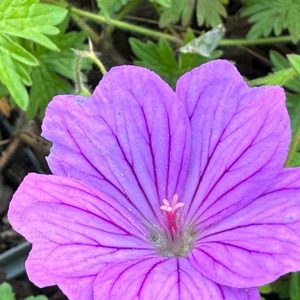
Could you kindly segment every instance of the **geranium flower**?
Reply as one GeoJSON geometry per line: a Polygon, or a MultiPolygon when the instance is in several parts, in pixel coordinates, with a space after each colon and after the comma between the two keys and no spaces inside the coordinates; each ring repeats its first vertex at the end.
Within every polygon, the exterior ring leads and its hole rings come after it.
{"type": "Polygon", "coordinates": [[[276,87],[249,88],[233,65],[220,60],[208,63],[187,73],[179,79],[175,92],[154,73],[146,69],[133,66],[116,67],[106,74],[91,97],[69,96],[56,96],[48,107],[43,125],[43,135],[54,143],[47,161],[54,175],[28,175],[14,196],[9,209],[9,219],[14,228],[28,239],[34,246],[25,265],[30,279],[40,287],[57,284],[70,299],[176,299],[218,300],[223,299],[259,299],[258,286],[271,282],[283,274],[300,269],[300,169],[283,169],[290,139],[290,128],[283,89],[276,87]]]}

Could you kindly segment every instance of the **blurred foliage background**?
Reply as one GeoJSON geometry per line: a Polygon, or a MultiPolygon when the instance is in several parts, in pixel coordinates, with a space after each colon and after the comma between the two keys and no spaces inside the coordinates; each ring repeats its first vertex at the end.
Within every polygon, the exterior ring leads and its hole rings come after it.
{"type": "MultiPolygon", "coordinates": [[[[39,125],[44,114],[45,108],[54,95],[71,93],[88,96],[102,76],[112,66],[123,64],[134,64],[152,69],[173,86],[180,75],[197,66],[212,59],[223,58],[233,61],[251,85],[279,85],[285,87],[287,98],[287,105],[291,118],[293,137],[286,165],[291,167],[300,165],[300,18],[300,0],[121,0],[0,0],[0,116],[12,123],[21,116],[25,123],[32,121],[39,125]]],[[[290,274],[267,286],[261,288],[262,297],[266,299],[283,299],[300,300],[300,275],[296,273],[290,274]]],[[[5,283],[0,286],[0,299],[14,299],[13,288],[5,283]],[[4,292],[11,296],[1,298],[4,292]]],[[[1,154],[5,153],[8,141],[0,145],[1,154]]],[[[42,297],[25,299],[46,299],[42,297]]]]}

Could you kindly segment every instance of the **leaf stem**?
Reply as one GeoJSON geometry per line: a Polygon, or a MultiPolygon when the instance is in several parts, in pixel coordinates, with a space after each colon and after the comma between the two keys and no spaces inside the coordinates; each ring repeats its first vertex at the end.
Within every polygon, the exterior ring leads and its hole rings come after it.
{"type": "Polygon", "coordinates": [[[278,43],[289,43],[294,41],[294,37],[293,37],[289,35],[285,35],[287,36],[269,37],[253,39],[222,39],[219,43],[220,46],[239,46],[264,45],[278,43]]]}
{"type": "Polygon", "coordinates": [[[72,6],[70,6],[69,9],[71,13],[72,14],[89,19],[101,24],[105,24],[117,27],[118,28],[129,31],[138,33],[156,38],[164,38],[168,40],[177,44],[181,44],[182,41],[176,37],[175,36],[158,31],[150,29],[129,23],[123,21],[105,17],[100,15],[85,11],[72,6]]]}
{"type": "Polygon", "coordinates": [[[91,54],[87,57],[97,65],[99,69],[102,74],[103,75],[104,75],[108,72],[107,71],[104,65],[97,57],[94,53],[92,54],[91,54]]]}
{"type": "Polygon", "coordinates": [[[81,18],[75,15],[73,15],[71,16],[73,20],[81,30],[83,30],[91,39],[94,43],[98,43],[100,41],[100,37],[96,31],[91,27],[81,18]]]}

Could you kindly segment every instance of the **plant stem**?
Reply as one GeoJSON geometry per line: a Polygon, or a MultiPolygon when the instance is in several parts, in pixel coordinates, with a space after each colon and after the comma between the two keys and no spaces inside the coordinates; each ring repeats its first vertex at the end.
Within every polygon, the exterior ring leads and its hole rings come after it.
{"type": "Polygon", "coordinates": [[[94,53],[90,55],[87,57],[97,65],[99,69],[102,74],[103,75],[104,75],[108,72],[107,71],[105,67],[102,62],[98,59],[96,55],[94,53]]]}
{"type": "Polygon", "coordinates": [[[168,40],[177,44],[181,44],[182,41],[176,37],[172,35],[164,33],[154,30],[143,27],[115,19],[107,18],[103,16],[85,11],[72,6],[68,8],[72,14],[92,20],[98,23],[110,25],[125,30],[138,33],[156,38],[164,38],[168,40]]]}
{"type": "Polygon", "coordinates": [[[83,31],[87,33],[87,34],[91,39],[94,43],[98,43],[100,41],[100,37],[96,31],[92,28],[81,18],[75,15],[71,15],[72,18],[79,28],[83,30],[83,31]]]}
{"type": "Polygon", "coordinates": [[[294,37],[287,35],[285,36],[271,37],[252,39],[222,39],[219,43],[220,46],[243,46],[260,45],[264,45],[278,43],[289,43],[294,41],[294,37]]]}

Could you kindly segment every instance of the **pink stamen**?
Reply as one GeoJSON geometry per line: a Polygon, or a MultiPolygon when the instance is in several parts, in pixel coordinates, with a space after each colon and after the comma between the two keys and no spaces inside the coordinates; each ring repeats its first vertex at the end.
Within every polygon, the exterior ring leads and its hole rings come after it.
{"type": "Polygon", "coordinates": [[[178,194],[175,194],[172,200],[172,203],[170,203],[167,199],[163,199],[163,201],[162,201],[164,205],[160,206],[160,209],[167,212],[168,227],[169,229],[171,234],[173,234],[173,232],[176,232],[178,227],[177,225],[176,216],[176,211],[180,208],[184,206],[184,203],[180,202],[177,203],[179,197],[178,194]]]}

